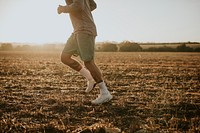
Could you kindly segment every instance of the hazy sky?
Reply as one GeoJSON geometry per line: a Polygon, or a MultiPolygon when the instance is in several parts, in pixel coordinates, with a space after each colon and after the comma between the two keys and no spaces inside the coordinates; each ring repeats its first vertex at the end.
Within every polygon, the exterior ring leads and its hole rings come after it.
{"type": "MultiPolygon", "coordinates": [[[[95,0],[98,7],[93,13],[94,18],[97,26],[98,34],[96,41],[98,42],[105,41],[115,41],[119,42],[127,40],[138,42],[171,42],[192,41],[196,41],[200,42],[200,0],[95,0]]],[[[72,32],[73,31],[71,23],[67,14],[57,15],[57,5],[66,3],[63,0],[0,0],[0,42],[21,42],[42,43],[65,42],[72,32]]]]}

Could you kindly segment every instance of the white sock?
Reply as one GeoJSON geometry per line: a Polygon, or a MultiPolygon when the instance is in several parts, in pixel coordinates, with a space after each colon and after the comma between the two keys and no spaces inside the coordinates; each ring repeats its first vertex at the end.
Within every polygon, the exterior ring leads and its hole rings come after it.
{"type": "Polygon", "coordinates": [[[104,81],[99,83],[98,84],[98,85],[100,89],[100,94],[104,94],[109,92],[106,85],[104,81]]]}
{"type": "Polygon", "coordinates": [[[84,67],[82,67],[82,68],[79,72],[81,75],[85,77],[88,81],[93,80],[93,78],[90,72],[84,67]]]}

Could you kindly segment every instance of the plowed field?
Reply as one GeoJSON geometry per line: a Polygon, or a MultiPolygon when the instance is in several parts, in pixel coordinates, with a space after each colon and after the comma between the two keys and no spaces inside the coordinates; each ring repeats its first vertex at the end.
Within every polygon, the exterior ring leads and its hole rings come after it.
{"type": "Polygon", "coordinates": [[[110,90],[114,97],[111,102],[100,105],[93,105],[89,102],[96,98],[99,92],[98,87],[88,94],[84,92],[86,85],[86,80],[76,72],[65,66],[60,61],[60,53],[36,52],[0,52],[0,132],[64,132],[71,132],[80,129],[84,129],[94,124],[99,125],[103,125],[106,127],[116,127],[127,133],[142,132],[200,132],[200,53],[121,53],[117,52],[113,53],[96,53],[96,62],[102,71],[106,82],[110,90]]]}

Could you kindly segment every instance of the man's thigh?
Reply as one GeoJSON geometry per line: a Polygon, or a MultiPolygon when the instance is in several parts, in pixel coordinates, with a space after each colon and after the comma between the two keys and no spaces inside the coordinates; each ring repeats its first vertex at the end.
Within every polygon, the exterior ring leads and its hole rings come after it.
{"type": "Polygon", "coordinates": [[[68,39],[66,43],[62,52],[62,53],[69,54],[77,54],[77,52],[78,48],[76,39],[74,34],[72,34],[68,39]]]}
{"type": "Polygon", "coordinates": [[[83,61],[89,61],[93,60],[94,56],[95,40],[95,36],[94,36],[87,34],[83,33],[79,33],[79,35],[78,33],[76,37],[77,39],[78,49],[80,57],[83,61]]]}

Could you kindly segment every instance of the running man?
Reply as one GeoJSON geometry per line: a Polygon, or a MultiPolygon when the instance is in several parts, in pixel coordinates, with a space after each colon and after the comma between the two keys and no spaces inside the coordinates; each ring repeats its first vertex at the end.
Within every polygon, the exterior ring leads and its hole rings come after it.
{"type": "Polygon", "coordinates": [[[78,72],[87,79],[87,87],[85,91],[87,93],[91,91],[95,86],[96,85],[98,85],[100,89],[100,94],[96,99],[91,102],[94,104],[101,104],[110,101],[112,98],[112,96],[108,90],[108,89],[104,81],[101,73],[99,69],[96,65],[94,61],[94,56],[95,38],[97,35],[96,26],[94,22],[93,17],[91,12],[96,9],[96,3],[92,0],[64,0],[66,1],[66,5],[64,6],[60,5],[57,9],[58,14],[65,13],[69,13],[69,14],[74,30],[72,34],[67,41],[67,42],[62,52],[61,57],[61,62],[78,72]],[[76,54],[78,54],[83,62],[84,62],[84,65],[75,60],[72,56],[76,54]]]}

